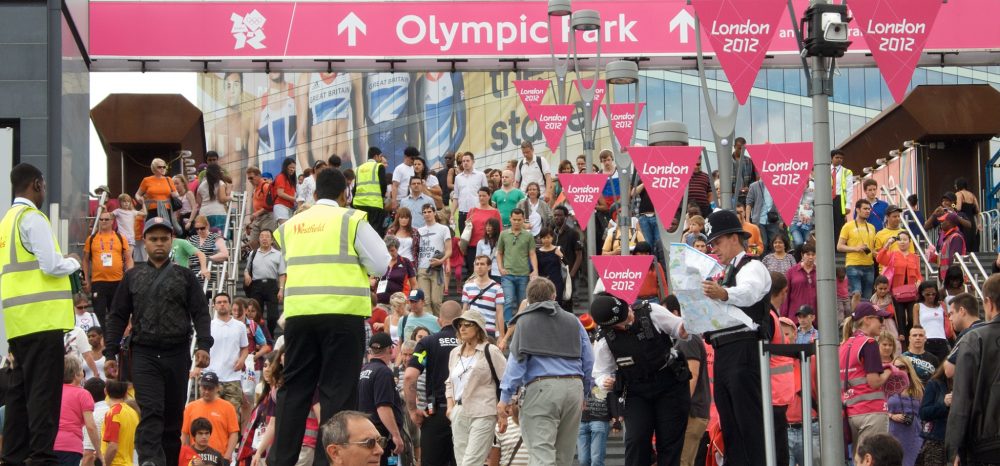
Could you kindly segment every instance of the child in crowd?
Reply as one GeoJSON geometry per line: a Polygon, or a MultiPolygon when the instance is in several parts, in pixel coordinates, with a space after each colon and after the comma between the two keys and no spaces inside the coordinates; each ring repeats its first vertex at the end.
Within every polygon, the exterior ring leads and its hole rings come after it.
{"type": "Polygon", "coordinates": [[[837,295],[837,302],[838,320],[842,322],[845,318],[851,314],[850,301],[851,301],[846,274],[846,267],[842,266],[838,266],[836,269],[837,295]]]}
{"type": "Polygon", "coordinates": [[[874,284],[875,294],[870,298],[870,302],[877,308],[889,312],[892,316],[885,319],[883,329],[893,335],[893,337],[898,339],[898,328],[896,322],[892,296],[890,292],[890,286],[889,281],[884,275],[880,275],[875,278],[874,284]]]}
{"type": "Polygon", "coordinates": [[[706,236],[702,233],[705,225],[705,218],[699,215],[694,215],[688,219],[688,227],[684,236],[684,242],[689,245],[694,246],[695,241],[699,239],[707,240],[706,236]]]}
{"type": "Polygon", "coordinates": [[[103,462],[104,466],[132,466],[135,450],[135,435],[139,420],[138,412],[126,402],[128,383],[116,380],[107,380],[105,388],[108,408],[104,417],[102,438],[103,462]]]}
{"type": "Polygon", "coordinates": [[[119,234],[128,241],[129,247],[132,252],[134,262],[146,262],[146,256],[145,249],[142,242],[142,231],[146,216],[145,211],[136,209],[133,199],[127,194],[124,193],[118,196],[119,208],[115,209],[112,214],[115,218],[116,223],[119,234]]]}
{"type": "Polygon", "coordinates": [[[211,437],[213,428],[211,423],[207,418],[200,417],[195,419],[191,422],[190,429],[192,436],[192,441],[191,445],[182,445],[180,453],[179,466],[223,466],[225,463],[221,453],[213,449],[209,445],[209,441],[211,437]]]}

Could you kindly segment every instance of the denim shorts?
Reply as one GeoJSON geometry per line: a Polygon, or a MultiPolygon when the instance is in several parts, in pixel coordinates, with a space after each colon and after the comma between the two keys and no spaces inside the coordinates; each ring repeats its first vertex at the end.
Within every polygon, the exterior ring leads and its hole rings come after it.
{"type": "Polygon", "coordinates": [[[846,273],[848,284],[850,294],[859,293],[862,299],[867,300],[874,294],[874,268],[870,265],[863,265],[861,266],[846,266],[846,273]]]}

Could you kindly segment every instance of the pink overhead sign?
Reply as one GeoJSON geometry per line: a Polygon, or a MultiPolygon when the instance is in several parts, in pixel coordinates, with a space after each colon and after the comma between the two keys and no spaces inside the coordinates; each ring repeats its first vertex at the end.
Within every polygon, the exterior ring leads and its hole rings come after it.
{"type": "Polygon", "coordinates": [[[644,187],[655,207],[659,218],[664,227],[669,229],[673,218],[687,188],[688,183],[695,169],[695,164],[703,148],[699,146],[656,146],[654,147],[630,147],[629,154],[634,163],[644,187]]]}
{"type": "Polygon", "coordinates": [[[535,110],[536,106],[541,105],[550,86],[550,81],[546,80],[514,80],[513,84],[529,118],[537,121],[537,116],[535,110]]]}
{"type": "Polygon", "coordinates": [[[813,167],[813,145],[810,141],[796,143],[746,145],[747,151],[753,154],[752,161],[758,173],[773,201],[778,212],[786,224],[791,224],[797,211],[803,193],[809,182],[809,177],[813,167]]]}
{"type": "Polygon", "coordinates": [[[544,104],[535,106],[536,117],[535,119],[539,128],[542,132],[550,151],[556,152],[563,135],[568,127],[569,119],[575,108],[573,104],[557,104],[547,105],[544,104]]]}
{"type": "Polygon", "coordinates": [[[609,175],[601,173],[588,173],[578,174],[562,173],[557,176],[567,201],[573,209],[574,214],[581,228],[585,230],[594,211],[596,204],[609,175]]]}
{"type": "Polygon", "coordinates": [[[605,291],[625,301],[630,304],[634,302],[638,296],[641,285],[649,271],[653,255],[632,255],[628,256],[612,255],[595,255],[591,258],[604,287],[605,291]]]}
{"type": "Polygon", "coordinates": [[[850,8],[860,26],[866,41],[888,87],[896,102],[902,101],[920,57],[942,5],[942,0],[850,0],[850,8]]]}
{"type": "Polygon", "coordinates": [[[755,80],[773,38],[778,31],[778,25],[786,9],[786,0],[693,0],[692,4],[697,13],[703,31],[707,33],[709,40],[730,83],[736,98],[741,105],[746,103],[755,80]]]}
{"type": "Polygon", "coordinates": [[[634,131],[634,124],[644,108],[645,103],[638,103],[638,107],[633,103],[619,103],[615,104],[605,104],[603,108],[607,116],[609,124],[622,152],[627,152],[632,143],[632,138],[634,131]]]}
{"type": "MultiPolygon", "coordinates": [[[[402,57],[459,58],[549,57],[549,33],[546,1],[289,1],[285,2],[237,1],[214,2],[172,1],[90,1],[90,55],[94,57],[203,58],[334,58],[371,59],[402,57]]],[[[573,9],[596,9],[603,19],[601,32],[577,33],[581,54],[592,55],[599,38],[604,56],[689,56],[695,52],[693,8],[684,0],[606,0],[573,2],[573,9]]],[[[1000,17],[1000,2],[993,0],[954,0],[943,6],[933,29],[927,24],[927,49],[980,51],[999,48],[1000,34],[995,18],[1000,17]]],[[[798,49],[788,15],[784,15],[768,52],[772,54],[798,54],[798,49]]],[[[553,19],[553,36],[557,50],[567,50],[572,32],[569,15],[553,19]]],[[[792,0],[799,17],[808,5],[808,0],[792,0]]],[[[850,30],[851,38],[859,38],[861,21],[853,21],[850,30]]],[[[864,41],[855,40],[851,51],[865,51],[864,41]]],[[[912,5],[914,1],[890,3],[912,5]]],[[[906,19],[915,24],[916,17],[906,19]]]]}

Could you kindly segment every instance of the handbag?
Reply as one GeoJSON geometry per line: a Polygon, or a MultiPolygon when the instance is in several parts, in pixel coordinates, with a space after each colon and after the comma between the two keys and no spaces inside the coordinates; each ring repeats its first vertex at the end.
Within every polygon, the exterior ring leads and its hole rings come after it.
{"type": "MultiPolygon", "coordinates": [[[[893,286],[891,291],[894,301],[902,303],[908,303],[917,301],[918,295],[917,291],[918,285],[915,283],[904,283],[904,284],[893,286]]],[[[887,265],[883,271],[882,275],[886,277],[891,284],[894,277],[895,271],[894,265],[897,255],[893,254],[888,265],[887,265]]],[[[908,277],[909,276],[904,276],[904,282],[908,277]]]]}
{"type": "Polygon", "coordinates": [[[569,266],[562,262],[561,267],[561,274],[563,278],[564,286],[561,295],[562,301],[568,301],[572,299],[572,278],[570,275],[569,266]]]}

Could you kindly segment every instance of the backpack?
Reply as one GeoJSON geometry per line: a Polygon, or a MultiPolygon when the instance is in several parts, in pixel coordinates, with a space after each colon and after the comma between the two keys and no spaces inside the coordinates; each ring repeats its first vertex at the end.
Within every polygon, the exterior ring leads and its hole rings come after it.
{"type": "Polygon", "coordinates": [[[277,195],[276,188],[274,183],[265,179],[262,183],[260,189],[266,193],[264,199],[266,208],[269,210],[273,209],[277,195]]]}
{"type": "MultiPolygon", "coordinates": [[[[541,187],[542,193],[544,196],[544,192],[547,188],[547,181],[545,177],[546,173],[543,164],[542,159],[536,159],[537,166],[542,175],[543,184],[541,187]]],[[[523,180],[523,169],[524,159],[521,159],[517,165],[518,175],[521,180],[523,180]]],[[[526,185],[525,188],[526,191],[526,185]]]]}

